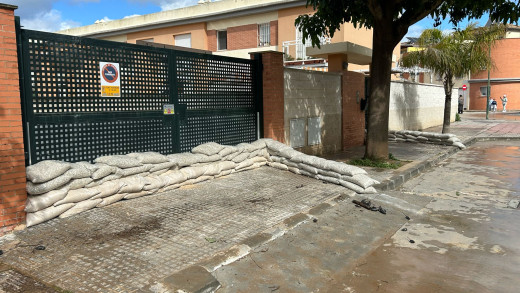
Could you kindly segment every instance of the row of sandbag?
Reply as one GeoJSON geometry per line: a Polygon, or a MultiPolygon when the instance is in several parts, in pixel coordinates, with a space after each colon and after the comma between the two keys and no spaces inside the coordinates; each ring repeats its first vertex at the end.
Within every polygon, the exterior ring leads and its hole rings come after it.
{"type": "Polygon", "coordinates": [[[354,166],[339,162],[324,159],[319,157],[303,154],[280,142],[272,140],[265,140],[269,152],[271,161],[267,163],[270,166],[278,169],[291,171],[291,172],[315,178],[324,181],[344,186],[358,193],[377,193],[373,185],[380,183],[369,177],[364,169],[354,166]]]}
{"type": "Polygon", "coordinates": [[[26,204],[27,220],[27,226],[31,226],[59,216],[63,218],[97,207],[102,207],[123,199],[131,199],[177,188],[184,185],[196,183],[237,172],[257,168],[266,164],[269,155],[266,149],[264,141],[257,141],[250,144],[240,144],[236,146],[224,146],[213,143],[203,144],[193,149],[191,153],[174,154],[166,156],[156,153],[141,153],[100,157],[95,160],[95,164],[90,164],[86,162],[70,163],[55,161],[43,161],[27,168],[27,183],[28,199],[26,204]],[[168,166],[165,171],[163,166],[168,166]]]}
{"type": "Polygon", "coordinates": [[[455,146],[461,149],[465,149],[465,145],[453,134],[447,134],[427,132],[415,131],[404,130],[398,131],[394,131],[390,130],[388,135],[389,141],[403,142],[422,143],[438,144],[442,145],[455,146]]]}

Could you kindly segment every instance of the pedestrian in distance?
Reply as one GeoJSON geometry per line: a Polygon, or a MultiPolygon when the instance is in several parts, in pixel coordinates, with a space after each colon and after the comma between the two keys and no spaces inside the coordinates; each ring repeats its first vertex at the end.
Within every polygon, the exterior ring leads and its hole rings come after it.
{"type": "Polygon", "coordinates": [[[503,111],[501,112],[506,112],[507,96],[506,97],[505,93],[503,97],[500,97],[500,98],[502,102],[503,107],[503,111]]]}
{"type": "Polygon", "coordinates": [[[497,104],[496,100],[492,99],[491,106],[493,112],[496,112],[497,108],[497,104]]]}
{"type": "Polygon", "coordinates": [[[489,106],[488,104],[489,111],[492,111],[492,106],[493,98],[490,97],[489,102],[489,106]]]}
{"type": "Polygon", "coordinates": [[[461,114],[463,113],[463,109],[464,99],[462,95],[459,95],[458,104],[458,113],[461,114]]]}

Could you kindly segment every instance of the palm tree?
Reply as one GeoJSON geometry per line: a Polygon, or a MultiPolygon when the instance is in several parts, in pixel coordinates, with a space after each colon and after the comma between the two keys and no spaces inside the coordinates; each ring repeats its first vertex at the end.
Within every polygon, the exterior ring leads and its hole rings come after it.
{"type": "Polygon", "coordinates": [[[411,67],[418,66],[429,69],[441,77],[444,86],[445,94],[445,101],[443,125],[442,133],[449,133],[450,124],[451,102],[451,96],[455,78],[462,78],[469,73],[474,73],[484,68],[488,69],[494,66],[488,52],[495,41],[505,35],[505,26],[501,25],[493,24],[489,26],[476,28],[476,24],[470,24],[463,30],[458,30],[451,33],[444,33],[436,28],[424,30],[418,40],[418,45],[423,49],[408,53],[402,58],[402,66],[407,67],[411,67]]]}

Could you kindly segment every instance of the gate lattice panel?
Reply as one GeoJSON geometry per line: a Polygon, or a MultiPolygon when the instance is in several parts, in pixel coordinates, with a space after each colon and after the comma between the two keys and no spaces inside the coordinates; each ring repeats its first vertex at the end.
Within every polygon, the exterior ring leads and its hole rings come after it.
{"type": "Polygon", "coordinates": [[[258,110],[261,102],[257,81],[260,68],[257,61],[128,44],[54,34],[28,30],[19,30],[21,37],[21,60],[22,94],[24,98],[24,115],[26,123],[26,147],[29,151],[29,164],[50,159],[68,161],[90,161],[99,156],[113,154],[124,154],[132,152],[154,151],[166,154],[189,150],[196,145],[210,141],[226,144],[254,141],[258,135],[258,110]],[[120,63],[121,97],[101,97],[100,62],[120,63]],[[171,116],[162,115],[164,104],[174,104],[176,114],[171,116]]]}

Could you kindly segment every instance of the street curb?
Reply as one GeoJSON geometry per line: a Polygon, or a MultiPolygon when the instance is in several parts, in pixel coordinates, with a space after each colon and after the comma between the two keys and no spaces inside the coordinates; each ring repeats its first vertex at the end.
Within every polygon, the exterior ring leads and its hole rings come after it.
{"type": "Polygon", "coordinates": [[[222,286],[212,274],[212,273],[222,266],[226,265],[246,256],[251,252],[265,244],[270,242],[285,234],[285,233],[323,213],[343,201],[356,195],[355,191],[350,191],[338,195],[330,199],[286,219],[282,222],[261,232],[249,237],[233,246],[210,257],[161,279],[151,286],[147,287],[141,292],[182,292],[205,293],[215,292],[222,286]]]}
{"type": "MultiPolygon", "coordinates": [[[[415,166],[408,169],[400,173],[395,175],[388,179],[373,187],[380,191],[394,190],[402,185],[409,180],[417,176],[427,170],[431,169],[438,163],[448,158],[458,152],[462,150],[457,147],[452,147],[452,148],[438,155],[428,159],[420,162],[415,166]]],[[[462,142],[467,147],[472,145],[477,142],[494,141],[513,141],[520,140],[520,137],[472,137],[462,142]]]]}

